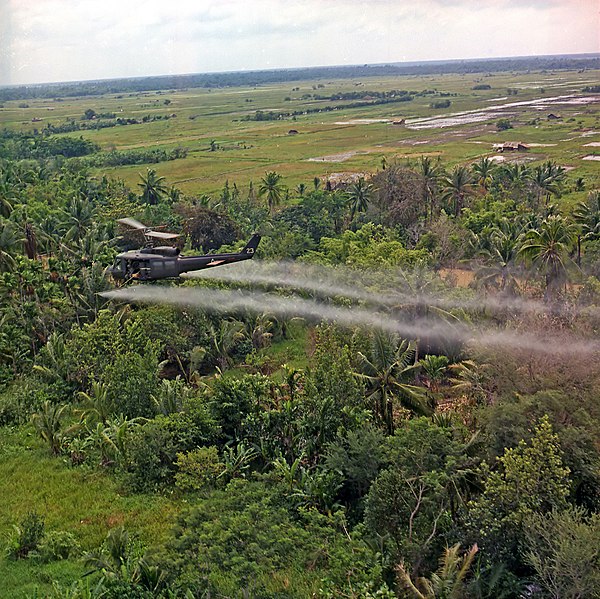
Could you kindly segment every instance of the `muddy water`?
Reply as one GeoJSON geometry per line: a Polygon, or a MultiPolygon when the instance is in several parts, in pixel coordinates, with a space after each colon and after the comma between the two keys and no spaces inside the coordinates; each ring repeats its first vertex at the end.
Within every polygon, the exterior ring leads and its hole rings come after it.
{"type": "Polygon", "coordinates": [[[484,108],[430,117],[410,119],[406,120],[406,127],[410,129],[419,129],[442,128],[450,127],[489,120],[498,117],[498,112],[502,112],[502,116],[514,116],[515,112],[510,112],[510,109],[526,106],[532,106],[542,109],[548,108],[553,105],[561,104],[574,105],[582,105],[600,102],[600,96],[591,96],[577,97],[573,95],[562,95],[553,97],[499,104],[484,108]]]}

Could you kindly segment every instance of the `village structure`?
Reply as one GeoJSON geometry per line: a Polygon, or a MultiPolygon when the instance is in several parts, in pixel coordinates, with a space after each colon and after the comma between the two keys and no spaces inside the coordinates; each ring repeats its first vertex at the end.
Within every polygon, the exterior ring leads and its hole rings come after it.
{"type": "Polygon", "coordinates": [[[504,142],[502,143],[494,144],[493,147],[494,151],[502,153],[503,152],[527,152],[530,148],[528,145],[521,142],[504,142]]]}

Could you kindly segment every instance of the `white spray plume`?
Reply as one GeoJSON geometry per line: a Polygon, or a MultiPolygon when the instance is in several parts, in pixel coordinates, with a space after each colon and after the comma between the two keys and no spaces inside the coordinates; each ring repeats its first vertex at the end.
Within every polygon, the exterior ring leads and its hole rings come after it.
{"type": "Polygon", "coordinates": [[[435,337],[487,346],[503,347],[556,355],[591,354],[600,350],[600,344],[580,339],[568,339],[564,334],[559,338],[534,335],[529,333],[520,334],[512,330],[474,329],[463,323],[451,323],[440,320],[435,321],[393,317],[375,310],[362,307],[344,307],[295,296],[291,297],[254,291],[245,292],[192,287],[156,287],[145,285],[105,292],[100,295],[111,299],[139,303],[157,303],[196,308],[220,313],[247,312],[258,314],[270,314],[277,317],[301,317],[309,320],[332,322],[351,327],[356,326],[379,329],[395,333],[407,338],[435,337]]]}
{"type": "Polygon", "coordinates": [[[478,311],[487,310],[494,312],[507,310],[519,313],[546,313],[550,311],[549,306],[543,302],[514,296],[492,297],[479,297],[472,299],[459,299],[448,297],[415,288],[410,283],[412,273],[393,270],[362,272],[342,266],[330,267],[293,262],[269,262],[256,260],[251,262],[240,262],[221,269],[212,269],[186,273],[183,278],[220,281],[224,282],[287,288],[294,290],[300,290],[326,297],[344,297],[384,307],[396,306],[400,304],[411,305],[422,303],[448,310],[455,309],[478,311]],[[381,290],[382,283],[388,290],[381,290]]]}

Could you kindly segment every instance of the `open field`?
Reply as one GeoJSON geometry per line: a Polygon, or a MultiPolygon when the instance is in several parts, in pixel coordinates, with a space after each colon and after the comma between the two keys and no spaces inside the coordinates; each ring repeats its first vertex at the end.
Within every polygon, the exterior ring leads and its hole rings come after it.
{"type": "MultiPolygon", "coordinates": [[[[501,156],[506,160],[520,159],[535,162],[550,159],[571,170],[570,178],[584,177],[589,182],[588,189],[598,184],[599,177],[594,158],[600,138],[600,95],[581,91],[600,80],[600,72],[592,70],[580,72],[575,71],[363,78],[359,80],[319,80],[267,85],[253,88],[195,89],[173,92],[147,92],[54,100],[6,101],[0,111],[0,126],[17,129],[43,128],[47,123],[58,125],[69,119],[80,120],[86,109],[128,118],[176,115],[166,120],[69,133],[93,141],[104,149],[187,148],[187,157],[151,166],[163,177],[189,195],[217,192],[227,180],[241,187],[258,180],[270,169],[282,174],[290,188],[302,182],[310,183],[314,177],[328,178],[332,173],[375,172],[386,161],[410,159],[425,154],[439,156],[449,165],[494,155],[492,144],[507,141],[519,141],[533,145],[529,153],[501,156]],[[368,92],[384,92],[394,90],[418,92],[411,101],[375,104],[348,109],[347,105],[372,98],[368,92]],[[280,113],[303,112],[322,110],[276,120],[242,120],[258,111],[280,113]],[[314,98],[364,91],[364,98],[336,100],[314,98]],[[499,118],[509,118],[514,128],[500,133],[495,126],[499,118]],[[432,109],[431,104],[449,99],[450,107],[432,109]],[[561,115],[559,120],[547,120],[550,113],[561,115]],[[210,143],[214,140],[218,149],[210,152],[210,143]],[[392,124],[406,118],[405,125],[392,124]],[[472,89],[484,85],[491,89],[472,89]]],[[[145,165],[105,168],[100,173],[122,178],[134,187],[145,165]]]]}
{"type": "MultiPolygon", "coordinates": [[[[47,531],[68,531],[74,534],[83,551],[88,551],[97,547],[111,528],[122,525],[133,528],[144,543],[151,545],[165,538],[181,507],[176,499],[158,496],[126,496],[115,481],[106,474],[95,471],[84,471],[68,467],[64,462],[52,458],[32,430],[13,430],[3,426],[0,430],[0,477],[3,508],[0,512],[0,538],[5,542],[12,530],[12,526],[33,510],[44,515],[47,531]]],[[[75,558],[47,564],[29,563],[24,561],[0,560],[0,597],[24,597],[35,591],[50,591],[52,579],[67,583],[84,573],[83,565],[75,558]]]]}

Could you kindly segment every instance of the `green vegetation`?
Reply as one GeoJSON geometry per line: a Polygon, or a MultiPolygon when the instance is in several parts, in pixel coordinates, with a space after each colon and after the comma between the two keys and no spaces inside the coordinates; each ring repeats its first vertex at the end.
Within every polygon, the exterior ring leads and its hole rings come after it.
{"type": "MultiPolygon", "coordinates": [[[[526,102],[554,81],[545,73],[413,76],[403,85],[383,71],[364,83],[348,79],[274,83],[268,87],[192,89],[155,94],[62,99],[41,131],[31,119],[43,106],[34,93],[25,107],[7,97],[0,117],[0,365],[0,532],[4,552],[0,564],[0,597],[103,598],[277,597],[368,598],[599,597],[600,411],[596,402],[600,373],[596,341],[600,300],[600,179],[590,160],[600,117],[595,104],[561,106],[561,120],[548,120],[527,104],[511,116],[511,136],[530,148],[494,154],[491,144],[505,141],[493,115],[489,120],[416,128],[446,115],[431,112],[430,104],[446,101],[453,111],[482,110],[508,88],[526,102]],[[137,233],[117,229],[116,220],[127,215],[180,234],[177,243],[182,251],[231,251],[258,230],[264,237],[245,276],[224,266],[213,278],[155,282],[157,305],[127,304],[99,295],[114,286],[104,270],[121,250],[143,244],[137,233]],[[199,297],[257,299],[224,312],[221,305],[163,305],[174,290],[199,297]],[[93,123],[112,122],[121,111],[136,123],[93,128],[93,123]]],[[[576,90],[592,75],[568,71],[559,76],[576,90]]]]}

